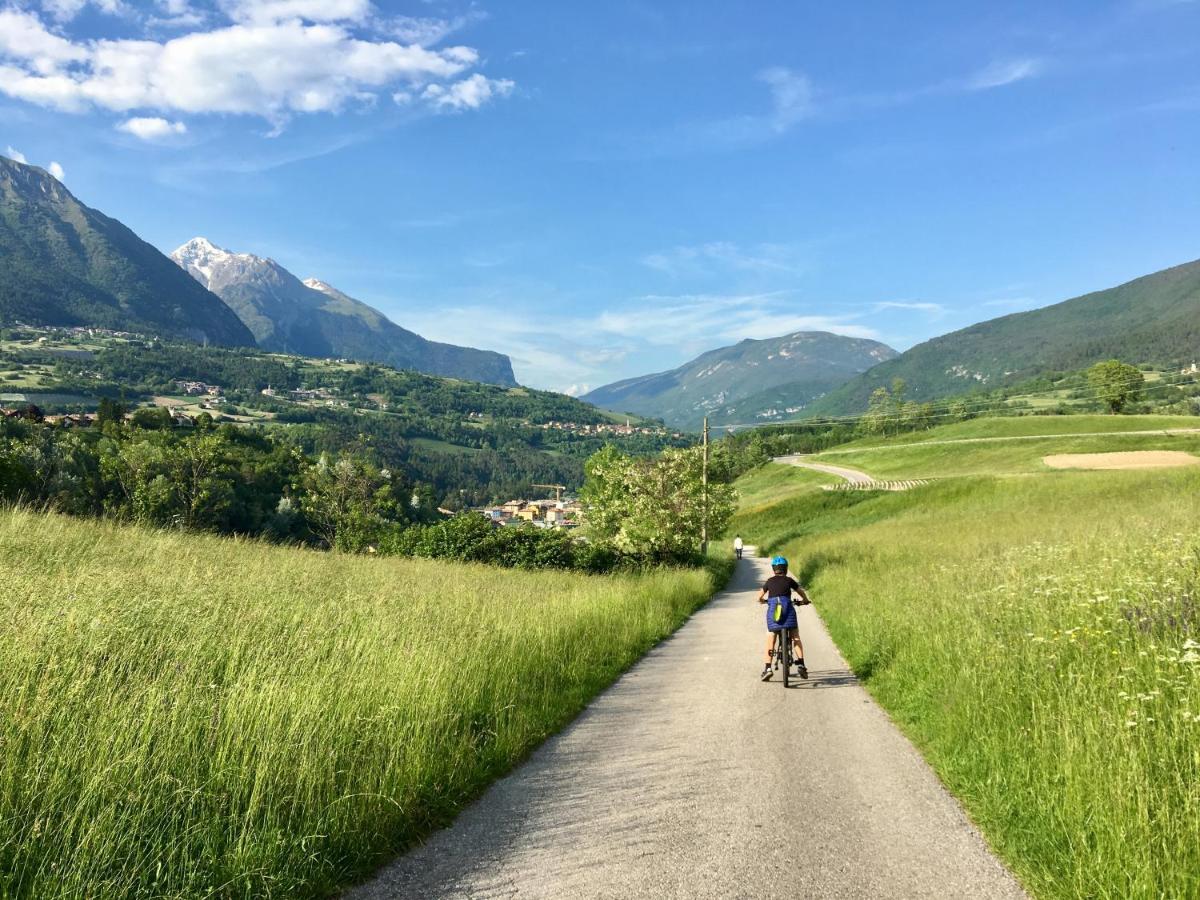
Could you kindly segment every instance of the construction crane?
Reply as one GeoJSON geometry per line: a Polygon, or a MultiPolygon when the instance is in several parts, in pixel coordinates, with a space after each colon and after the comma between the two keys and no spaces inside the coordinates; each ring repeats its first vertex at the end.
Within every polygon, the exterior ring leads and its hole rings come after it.
{"type": "Polygon", "coordinates": [[[556,492],[556,502],[561,503],[562,501],[562,492],[566,490],[566,486],[557,484],[531,484],[531,487],[551,489],[556,492]]]}

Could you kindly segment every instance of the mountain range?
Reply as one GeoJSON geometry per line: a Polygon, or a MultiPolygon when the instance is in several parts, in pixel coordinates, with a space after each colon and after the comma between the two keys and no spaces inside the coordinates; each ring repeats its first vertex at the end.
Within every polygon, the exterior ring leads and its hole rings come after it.
{"type": "Polygon", "coordinates": [[[1171,365],[1194,362],[1200,355],[1200,260],[1156,272],[1109,289],[1094,292],[1039,309],[996,318],[926,341],[850,380],[805,410],[805,415],[837,415],[864,411],[873,391],[899,377],[906,381],[908,398],[922,401],[1014,384],[1045,372],[1074,370],[1113,357],[1135,364],[1171,365]]]}
{"type": "Polygon", "coordinates": [[[695,428],[707,414],[715,422],[761,423],[796,417],[815,400],[867,369],[898,355],[896,350],[876,341],[821,332],[799,332],[767,340],[746,339],[734,345],[710,351],[670,371],[622,380],[592,391],[580,398],[610,410],[656,417],[678,427],[695,428]]]}
{"type": "Polygon", "coordinates": [[[221,248],[200,236],[176,249],[170,257],[202,285],[220,297],[251,331],[258,345],[264,349],[313,357],[350,358],[383,363],[394,367],[475,381],[512,386],[517,384],[507,355],[430,341],[391,322],[383,313],[319,280],[311,278],[303,281],[273,260],[247,253],[235,253],[221,248]]]}
{"type": "Polygon", "coordinates": [[[43,169],[0,157],[0,316],[0,321],[63,326],[91,326],[161,335],[230,346],[254,346],[253,335],[223,301],[180,271],[168,258],[121,223],[78,201],[64,185],[43,169]]]}

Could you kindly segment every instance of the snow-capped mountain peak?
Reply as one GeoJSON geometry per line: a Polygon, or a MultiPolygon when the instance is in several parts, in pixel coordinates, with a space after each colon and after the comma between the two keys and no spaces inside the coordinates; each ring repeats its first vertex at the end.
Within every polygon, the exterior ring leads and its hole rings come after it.
{"type": "Polygon", "coordinates": [[[188,241],[170,254],[170,258],[184,269],[206,287],[212,289],[214,275],[217,270],[233,262],[245,264],[271,263],[250,253],[235,253],[219,247],[203,236],[199,236],[188,241]]]}
{"type": "Polygon", "coordinates": [[[233,256],[230,252],[218,247],[206,238],[200,236],[190,240],[178,248],[170,255],[173,260],[206,287],[211,285],[214,268],[218,265],[229,260],[233,256]]]}

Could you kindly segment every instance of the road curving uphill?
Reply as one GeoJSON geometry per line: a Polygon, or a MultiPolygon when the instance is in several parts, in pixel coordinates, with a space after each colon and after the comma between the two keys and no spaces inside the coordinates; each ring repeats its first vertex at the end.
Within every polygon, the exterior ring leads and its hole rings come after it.
{"type": "Polygon", "coordinates": [[[764,626],[756,590],[769,572],[764,559],[743,559],[729,587],[595,701],[573,725],[541,747],[526,764],[496,784],[454,823],[347,895],[353,900],[411,897],[446,898],[712,898],[787,895],[829,898],[1018,898],[1026,896],[919,755],[859,684],[834,646],[812,606],[801,609],[799,622],[812,677],[787,690],[778,682],[759,682],[764,626]]]}
{"type": "Polygon", "coordinates": [[[865,490],[904,491],[927,484],[927,480],[915,479],[881,481],[862,471],[841,466],[811,462],[802,454],[794,454],[775,458],[774,462],[812,470],[836,476],[844,480],[841,484],[826,486],[824,490],[865,490]]]}

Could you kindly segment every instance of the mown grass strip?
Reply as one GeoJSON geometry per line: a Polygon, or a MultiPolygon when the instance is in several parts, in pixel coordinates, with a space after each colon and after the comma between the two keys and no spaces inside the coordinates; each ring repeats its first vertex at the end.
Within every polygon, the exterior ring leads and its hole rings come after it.
{"type": "Polygon", "coordinates": [[[1146,435],[1112,434],[1088,437],[1048,437],[988,443],[899,444],[893,447],[883,446],[835,453],[814,457],[814,461],[865,469],[873,476],[882,479],[1001,474],[1040,474],[1049,470],[1042,461],[1046,455],[1059,454],[1151,450],[1174,450],[1200,454],[1200,435],[1146,435]]]}

